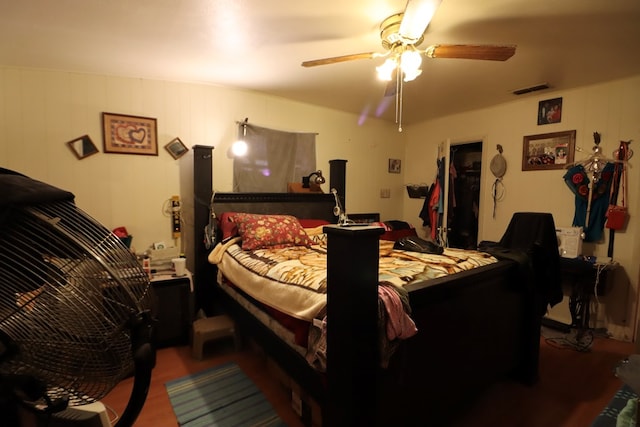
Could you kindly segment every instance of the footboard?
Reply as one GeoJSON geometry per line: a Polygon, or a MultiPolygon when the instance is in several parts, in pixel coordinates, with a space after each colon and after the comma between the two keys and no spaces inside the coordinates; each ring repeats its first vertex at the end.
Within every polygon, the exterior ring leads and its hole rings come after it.
{"type": "Polygon", "coordinates": [[[387,408],[403,408],[402,411],[383,411],[378,418],[380,426],[392,421],[398,425],[412,425],[417,420],[428,420],[430,425],[447,425],[462,407],[489,386],[499,381],[508,380],[531,383],[537,378],[540,324],[535,319],[531,291],[522,287],[522,281],[518,280],[517,265],[511,261],[501,261],[495,264],[456,274],[456,281],[435,279],[411,288],[412,317],[419,330],[417,335],[403,343],[380,380],[381,399],[387,408]],[[387,392],[401,389],[401,393],[387,392]]]}
{"type": "Polygon", "coordinates": [[[445,425],[458,412],[462,403],[495,382],[510,379],[531,383],[537,376],[540,322],[535,315],[533,294],[520,278],[518,264],[514,261],[503,261],[450,276],[407,286],[409,292],[413,318],[418,328],[418,334],[402,343],[387,369],[379,369],[375,322],[377,317],[378,230],[370,227],[356,227],[349,229],[327,226],[328,244],[327,405],[324,414],[327,426],[366,425],[445,425]]]}

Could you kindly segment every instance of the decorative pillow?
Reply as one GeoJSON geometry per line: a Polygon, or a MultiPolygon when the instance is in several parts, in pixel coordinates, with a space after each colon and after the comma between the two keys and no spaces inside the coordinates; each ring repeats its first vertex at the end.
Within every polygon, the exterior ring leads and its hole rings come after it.
{"type": "Polygon", "coordinates": [[[299,222],[303,228],[315,228],[317,227],[331,224],[330,222],[323,219],[304,219],[300,218],[302,219],[298,219],[299,222]]]}
{"type": "Polygon", "coordinates": [[[236,224],[233,220],[233,216],[236,215],[236,212],[225,212],[220,215],[219,220],[220,227],[222,232],[222,239],[225,240],[231,237],[238,236],[238,229],[236,224]]]}
{"type": "Polygon", "coordinates": [[[239,234],[242,240],[242,250],[251,250],[263,248],[281,248],[293,246],[311,246],[313,243],[295,217],[287,215],[266,215],[243,213],[236,213],[231,218],[233,222],[237,225],[239,234]]]}

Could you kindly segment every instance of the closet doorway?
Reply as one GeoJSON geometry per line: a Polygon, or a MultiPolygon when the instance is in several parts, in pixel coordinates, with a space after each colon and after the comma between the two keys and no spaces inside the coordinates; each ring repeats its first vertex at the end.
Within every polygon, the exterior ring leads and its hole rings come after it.
{"type": "Polygon", "coordinates": [[[466,249],[476,249],[478,242],[478,218],[480,207],[480,183],[482,164],[482,140],[450,145],[449,154],[449,175],[447,221],[447,247],[466,249]]]}

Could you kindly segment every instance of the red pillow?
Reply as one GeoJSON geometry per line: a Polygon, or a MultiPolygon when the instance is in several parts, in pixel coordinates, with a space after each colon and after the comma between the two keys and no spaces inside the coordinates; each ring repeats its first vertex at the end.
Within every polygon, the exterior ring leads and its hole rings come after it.
{"type": "Polygon", "coordinates": [[[381,240],[396,241],[402,237],[411,236],[417,236],[416,230],[412,228],[410,229],[404,229],[385,231],[380,237],[381,240]]]}
{"type": "Polygon", "coordinates": [[[243,213],[235,213],[231,218],[236,225],[242,241],[242,250],[251,250],[263,248],[281,248],[293,246],[303,246],[310,247],[313,243],[296,218],[288,215],[266,215],[243,213]]]}
{"type": "Polygon", "coordinates": [[[235,222],[233,222],[232,217],[237,213],[233,212],[225,212],[220,215],[219,222],[220,228],[222,232],[222,239],[224,240],[238,235],[238,230],[237,226],[235,222]]]}
{"type": "Polygon", "coordinates": [[[315,228],[319,226],[327,225],[331,224],[330,222],[322,219],[298,219],[298,220],[300,224],[303,228],[315,228]]]}

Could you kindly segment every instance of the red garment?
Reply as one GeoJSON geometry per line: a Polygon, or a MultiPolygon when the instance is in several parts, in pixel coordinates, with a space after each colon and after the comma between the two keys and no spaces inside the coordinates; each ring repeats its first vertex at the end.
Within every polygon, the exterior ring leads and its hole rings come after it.
{"type": "Polygon", "coordinates": [[[428,205],[430,219],[431,231],[431,236],[432,240],[437,241],[438,217],[438,208],[440,193],[440,185],[439,180],[436,180],[434,185],[428,205]]]}

